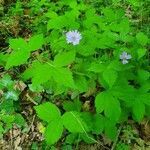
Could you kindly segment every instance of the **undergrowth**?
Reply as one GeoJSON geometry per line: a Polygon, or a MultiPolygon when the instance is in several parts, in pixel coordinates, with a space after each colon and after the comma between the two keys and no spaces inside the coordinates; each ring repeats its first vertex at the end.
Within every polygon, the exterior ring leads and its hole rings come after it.
{"type": "Polygon", "coordinates": [[[36,113],[41,123],[40,131],[44,137],[43,141],[50,147],[56,146],[58,141],[67,147],[63,149],[72,149],[71,145],[75,145],[83,141],[89,144],[98,144],[107,149],[100,141],[98,137],[105,137],[114,143],[111,149],[126,150],[131,148],[129,143],[118,142],[119,127],[131,120],[140,124],[144,118],[149,118],[150,114],[150,61],[149,46],[150,42],[149,37],[149,9],[150,4],[149,0],[143,1],[129,0],[125,1],[119,0],[106,1],[86,0],[82,1],[76,0],[68,0],[52,1],[42,0],[22,1],[17,1],[1,2],[1,34],[0,67],[1,74],[0,85],[0,136],[2,139],[8,131],[13,128],[14,124],[28,132],[28,126],[27,119],[22,112],[24,108],[24,102],[28,102],[31,106],[36,113]]]}

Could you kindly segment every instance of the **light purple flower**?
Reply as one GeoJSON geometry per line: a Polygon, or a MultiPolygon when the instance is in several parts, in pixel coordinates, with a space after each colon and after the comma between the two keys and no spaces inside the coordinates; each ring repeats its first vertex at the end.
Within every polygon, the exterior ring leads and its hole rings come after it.
{"type": "Polygon", "coordinates": [[[72,43],[74,45],[78,45],[81,39],[82,39],[82,35],[76,30],[72,31],[70,31],[66,33],[66,37],[67,43],[72,43]]]}
{"type": "Polygon", "coordinates": [[[123,64],[127,64],[129,59],[133,58],[132,57],[131,55],[124,51],[120,56],[120,58],[123,64]]]}

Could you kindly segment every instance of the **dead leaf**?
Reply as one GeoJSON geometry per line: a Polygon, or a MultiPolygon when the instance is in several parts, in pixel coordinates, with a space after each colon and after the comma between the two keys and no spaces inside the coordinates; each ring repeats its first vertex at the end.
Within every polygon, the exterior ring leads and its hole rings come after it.
{"type": "Polygon", "coordinates": [[[27,86],[26,85],[23,81],[17,81],[14,87],[15,90],[18,90],[22,92],[27,86]]]}

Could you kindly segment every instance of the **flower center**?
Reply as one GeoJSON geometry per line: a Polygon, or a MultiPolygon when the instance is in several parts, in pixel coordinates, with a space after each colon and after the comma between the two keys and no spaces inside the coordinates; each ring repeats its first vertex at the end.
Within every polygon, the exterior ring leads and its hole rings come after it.
{"type": "Polygon", "coordinates": [[[74,36],[72,36],[72,40],[75,41],[76,39],[76,37],[74,36]]]}

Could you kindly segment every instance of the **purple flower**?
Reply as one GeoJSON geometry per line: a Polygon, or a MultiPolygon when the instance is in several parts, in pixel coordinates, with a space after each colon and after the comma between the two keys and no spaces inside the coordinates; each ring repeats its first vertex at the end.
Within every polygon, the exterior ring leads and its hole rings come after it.
{"type": "Polygon", "coordinates": [[[131,55],[124,51],[120,56],[120,58],[123,64],[127,64],[129,59],[133,58],[132,57],[131,55]]]}
{"type": "Polygon", "coordinates": [[[70,31],[66,33],[66,37],[67,43],[72,43],[74,45],[78,45],[81,39],[82,39],[82,35],[76,30],[74,31],[70,31]]]}

